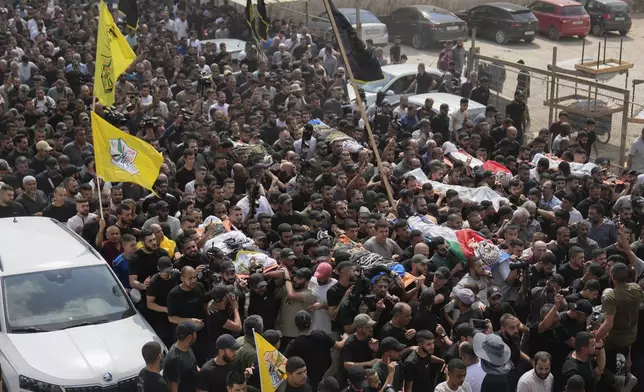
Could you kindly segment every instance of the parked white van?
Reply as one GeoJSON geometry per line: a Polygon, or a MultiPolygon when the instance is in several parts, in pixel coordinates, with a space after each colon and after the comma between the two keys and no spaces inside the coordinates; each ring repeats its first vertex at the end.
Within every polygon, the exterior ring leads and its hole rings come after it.
{"type": "Polygon", "coordinates": [[[138,311],[110,267],[100,255],[80,237],[56,220],[42,217],[0,218],[0,363],[2,367],[2,378],[7,392],[27,391],[40,392],[136,392],[137,375],[145,365],[141,355],[141,348],[145,343],[154,340],[164,345],[138,311]]]}

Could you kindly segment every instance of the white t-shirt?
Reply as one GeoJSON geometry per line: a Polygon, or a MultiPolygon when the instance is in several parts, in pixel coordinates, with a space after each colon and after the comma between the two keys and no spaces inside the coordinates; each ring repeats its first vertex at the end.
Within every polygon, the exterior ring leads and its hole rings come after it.
{"type": "Polygon", "coordinates": [[[639,175],[640,174],[644,173],[644,140],[639,136],[633,143],[630,148],[629,153],[632,157],[632,162],[631,169],[636,171],[639,175]]]}
{"type": "MultiPolygon", "coordinates": [[[[331,320],[327,309],[319,309],[312,312],[313,319],[311,329],[314,330],[321,330],[328,333],[332,333],[331,326],[331,320]]],[[[312,277],[308,284],[309,289],[313,291],[317,297],[319,303],[327,304],[327,292],[331,286],[332,286],[338,281],[332,277],[325,285],[319,285],[316,277],[312,277]]]]}
{"type": "Polygon", "coordinates": [[[468,111],[464,111],[458,110],[456,111],[450,115],[450,131],[455,132],[462,128],[464,122],[468,111]],[[455,126],[454,124],[455,121],[455,126]]]}
{"type": "Polygon", "coordinates": [[[481,362],[480,361],[467,367],[467,374],[465,380],[465,382],[469,384],[473,392],[480,392],[482,383],[484,378],[486,374],[481,366],[481,362]]]}
{"type": "Polygon", "coordinates": [[[470,386],[466,381],[459,387],[455,390],[450,389],[446,381],[441,383],[436,386],[434,391],[437,392],[472,392],[472,390],[470,386]]]}
{"type": "Polygon", "coordinates": [[[179,17],[175,21],[175,26],[174,26],[176,33],[178,39],[184,38],[188,38],[189,34],[188,33],[188,24],[187,20],[182,21],[179,17]]]}

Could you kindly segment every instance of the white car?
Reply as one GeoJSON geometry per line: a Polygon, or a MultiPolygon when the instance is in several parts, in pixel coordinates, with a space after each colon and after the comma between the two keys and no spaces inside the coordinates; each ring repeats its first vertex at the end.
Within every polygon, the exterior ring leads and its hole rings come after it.
{"type": "MultiPolygon", "coordinates": [[[[424,94],[421,94],[409,96],[408,99],[409,105],[415,108],[423,106],[427,98],[432,98],[434,102],[432,109],[437,115],[439,113],[439,109],[442,104],[447,104],[449,107],[449,115],[459,110],[460,110],[460,101],[462,97],[458,95],[446,93],[428,93],[424,94]]],[[[470,99],[468,105],[468,117],[472,120],[480,114],[485,112],[486,106],[470,99]]],[[[397,107],[399,103],[399,99],[391,102],[392,107],[397,107]]]]}
{"type": "Polygon", "coordinates": [[[241,40],[237,39],[227,38],[221,38],[219,39],[213,39],[201,40],[200,42],[202,49],[209,43],[214,43],[218,51],[222,43],[225,44],[227,52],[231,53],[233,59],[237,59],[240,52],[244,51],[246,45],[246,41],[241,40]]]}
{"type": "MultiPolygon", "coordinates": [[[[388,31],[387,26],[383,23],[373,14],[369,10],[360,9],[360,21],[362,30],[360,39],[365,43],[367,39],[371,39],[376,46],[386,46],[389,41],[388,31]]],[[[331,29],[331,25],[326,11],[315,17],[313,17],[309,25],[309,29],[318,29],[324,31],[331,29]]],[[[355,8],[340,8],[337,10],[346,17],[355,29],[357,28],[356,13],[355,8]]]]}
{"type": "MultiPolygon", "coordinates": [[[[398,101],[401,95],[403,95],[415,78],[415,76],[418,72],[418,64],[407,63],[400,64],[381,66],[385,79],[367,83],[359,83],[358,86],[364,90],[367,103],[367,107],[375,102],[377,93],[382,90],[386,92],[387,98],[390,102],[398,101]]],[[[439,86],[443,75],[442,71],[436,68],[425,67],[426,72],[430,74],[439,86]]],[[[356,98],[353,87],[347,83],[347,89],[349,97],[352,101],[356,98]]]]}
{"type": "Polygon", "coordinates": [[[149,341],[156,341],[164,347],[162,342],[139,313],[109,265],[90,245],[57,220],[41,217],[0,218],[0,337],[0,361],[5,392],[31,391],[39,392],[135,391],[139,372],[145,365],[141,353],[142,346],[149,341]]]}

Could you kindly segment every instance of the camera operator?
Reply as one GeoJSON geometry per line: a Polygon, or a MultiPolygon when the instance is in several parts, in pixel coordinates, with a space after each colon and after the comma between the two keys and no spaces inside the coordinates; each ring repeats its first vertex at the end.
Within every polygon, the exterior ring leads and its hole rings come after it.
{"type": "Polygon", "coordinates": [[[168,319],[167,299],[170,291],[180,283],[180,275],[179,271],[174,269],[172,262],[169,257],[165,256],[159,258],[157,265],[159,272],[151,277],[150,281],[146,294],[146,299],[147,307],[149,311],[146,318],[157,334],[163,341],[166,346],[171,346],[174,342],[174,334],[176,327],[168,319]]]}
{"type": "Polygon", "coordinates": [[[327,303],[329,315],[332,321],[332,330],[337,341],[344,332],[344,327],[338,316],[342,300],[350,295],[354,288],[354,285],[356,281],[356,269],[354,263],[347,261],[343,261],[338,264],[336,268],[338,279],[337,283],[330,287],[327,293],[327,303]]]}
{"type": "Polygon", "coordinates": [[[382,275],[375,278],[372,288],[370,293],[363,296],[361,300],[362,304],[367,308],[367,312],[376,323],[374,327],[374,336],[379,336],[382,328],[391,318],[390,314],[394,306],[399,300],[398,298],[389,294],[389,288],[393,282],[390,276],[386,275],[382,275]]]}
{"type": "Polygon", "coordinates": [[[264,195],[262,195],[263,191],[261,184],[258,184],[256,180],[250,179],[245,182],[246,188],[246,194],[236,205],[242,209],[243,222],[247,222],[251,218],[257,218],[258,215],[264,213],[272,218],[273,212],[268,201],[264,195]]]}
{"type": "Polygon", "coordinates": [[[510,258],[510,259],[503,261],[492,268],[492,276],[495,284],[501,291],[503,296],[503,300],[512,304],[516,302],[519,289],[521,285],[520,276],[528,269],[529,265],[525,261],[514,258],[510,258]]]}
{"type": "Polygon", "coordinates": [[[547,281],[552,275],[554,271],[556,260],[554,255],[551,251],[546,251],[538,260],[535,264],[531,265],[529,269],[530,281],[530,289],[537,287],[544,287],[547,281]]]}
{"type": "Polygon", "coordinates": [[[317,139],[313,135],[314,130],[312,125],[307,123],[303,128],[302,138],[297,140],[293,142],[293,148],[295,152],[301,155],[302,160],[302,164],[306,163],[315,156],[317,148],[317,139]]]}
{"type": "Polygon", "coordinates": [[[336,320],[343,326],[345,333],[357,314],[368,312],[368,308],[364,302],[364,298],[370,293],[372,285],[370,280],[364,275],[363,271],[360,271],[355,274],[355,281],[350,293],[346,297],[342,298],[336,320]]]}
{"type": "MultiPolygon", "coordinates": [[[[518,297],[517,306],[524,306],[529,308],[527,322],[528,326],[532,322],[540,321],[540,312],[544,304],[553,304],[557,294],[565,295],[566,293],[562,291],[564,280],[562,276],[555,273],[547,280],[545,287],[537,287],[532,289],[529,293],[530,294],[518,297]]],[[[565,311],[568,307],[567,302],[564,300],[559,311],[565,311]]]]}

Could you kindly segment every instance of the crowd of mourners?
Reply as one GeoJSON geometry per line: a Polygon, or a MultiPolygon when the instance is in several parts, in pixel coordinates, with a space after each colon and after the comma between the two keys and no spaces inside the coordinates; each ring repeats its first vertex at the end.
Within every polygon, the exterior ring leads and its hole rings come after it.
{"type": "MultiPolygon", "coordinates": [[[[244,392],[261,388],[254,331],[288,357],[279,391],[294,392],[453,392],[630,391],[644,383],[643,285],[644,281],[644,133],[632,143],[626,169],[611,176],[606,158],[590,158],[595,138],[593,119],[576,130],[562,111],[556,122],[532,127],[526,104],[530,81],[525,71],[518,75],[515,99],[503,109],[488,105],[490,80],[474,71],[460,82],[465,67],[463,43],[447,44],[438,59],[444,78],[435,81],[422,64],[406,92],[410,95],[438,90],[462,96],[460,111],[427,100],[421,108],[410,105],[406,94],[394,108],[384,93],[364,109],[376,141],[372,145],[357,103],[348,98],[347,75],[333,37],[284,20],[271,20],[268,43],[253,42],[244,23],[243,11],[228,4],[140,1],[141,24],[137,30],[122,28],[138,59],[117,81],[115,107],[94,106],[97,112],[116,126],[149,142],[163,154],[164,162],[153,193],[133,183],[110,183],[97,179],[90,121],[98,5],[59,1],[0,1],[0,217],[40,216],[58,219],[96,248],[137,301],[137,307],[164,343],[149,342],[141,349],[146,365],[139,378],[141,392],[244,392]],[[253,240],[253,249],[275,259],[277,268],[243,275],[221,250],[204,248],[215,234],[214,221],[253,240]],[[450,230],[472,229],[509,257],[491,270],[485,262],[488,252],[462,260],[454,253],[454,243],[441,236],[427,236],[407,223],[413,216],[450,230]],[[340,241],[402,265],[403,273],[382,272],[368,277],[346,252],[336,252],[334,245],[340,241]],[[504,181],[494,172],[454,158],[456,152],[502,165],[512,173],[504,181]],[[488,187],[505,199],[498,205],[489,200],[472,201],[455,189],[488,187]],[[320,123],[347,137],[329,141],[319,137],[311,122],[320,123]],[[242,51],[233,53],[212,38],[238,38],[248,42],[242,51]],[[470,100],[486,105],[486,112],[471,119],[467,110],[470,100]],[[592,171],[579,174],[570,167],[594,161],[592,171]],[[347,138],[357,141],[358,150],[344,148],[347,138]],[[427,176],[424,180],[407,173],[417,168],[427,176]],[[447,192],[433,189],[436,182],[449,186],[447,192]],[[374,145],[383,161],[378,165],[374,145]]],[[[381,48],[373,49],[381,64],[407,62],[397,37],[386,58],[381,48]]]]}

